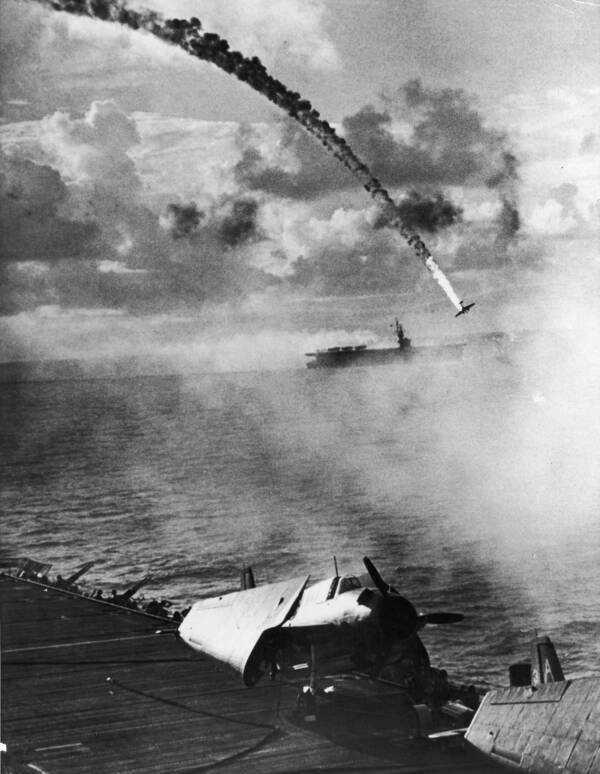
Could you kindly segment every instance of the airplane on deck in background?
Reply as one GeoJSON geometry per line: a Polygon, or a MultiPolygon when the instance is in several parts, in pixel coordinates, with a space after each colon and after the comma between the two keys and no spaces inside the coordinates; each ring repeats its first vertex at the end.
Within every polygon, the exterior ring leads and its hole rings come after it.
{"type": "Polygon", "coordinates": [[[426,625],[455,623],[463,619],[462,614],[445,612],[418,614],[412,603],[384,581],[371,561],[365,556],[364,563],[375,588],[364,586],[360,578],[350,575],[337,575],[309,585],[309,576],[255,587],[251,569],[242,576],[243,590],[199,601],[194,604],[179,627],[179,635],[191,647],[228,664],[242,674],[243,683],[252,687],[266,672],[273,678],[282,667],[310,668],[310,684],[300,691],[314,701],[319,665],[335,660],[338,671],[363,670],[376,677],[386,664],[396,661],[408,652],[414,654],[424,667],[429,667],[429,658],[417,632],[426,625]]]}
{"type": "Polygon", "coordinates": [[[466,313],[468,313],[470,309],[474,306],[476,302],[473,302],[469,304],[465,305],[463,301],[460,301],[460,311],[459,311],[455,314],[455,318],[466,313]]]}

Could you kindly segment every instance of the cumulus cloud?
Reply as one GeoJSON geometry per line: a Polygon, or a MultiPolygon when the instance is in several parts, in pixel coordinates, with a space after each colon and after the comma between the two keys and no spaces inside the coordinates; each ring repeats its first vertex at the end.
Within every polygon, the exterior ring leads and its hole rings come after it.
{"type": "Polygon", "coordinates": [[[0,158],[0,254],[2,262],[27,262],[31,261],[54,262],[62,259],[79,258],[85,253],[89,256],[97,253],[99,229],[94,222],[71,219],[67,213],[70,196],[67,185],[56,170],[47,165],[38,165],[26,159],[2,154],[0,158]]]}
{"type": "Polygon", "coordinates": [[[277,142],[278,152],[276,156],[264,149],[260,136],[254,136],[245,129],[239,135],[239,144],[243,148],[242,157],[235,167],[235,175],[239,184],[251,190],[260,190],[272,195],[297,199],[311,199],[328,193],[356,186],[356,181],[349,171],[321,147],[291,119],[284,119],[278,122],[280,129],[280,135],[277,142]]]}
{"type": "MultiPolygon", "coordinates": [[[[46,209],[46,230],[65,231],[79,249],[49,251],[56,259],[43,276],[26,271],[11,272],[6,288],[12,299],[6,308],[30,308],[38,293],[40,303],[57,303],[69,306],[124,308],[139,311],[194,307],[210,301],[237,298],[272,285],[309,288],[318,293],[358,293],[413,286],[422,270],[393,233],[379,227],[377,207],[366,198],[364,209],[336,209],[316,216],[310,211],[316,198],[342,191],[346,197],[355,181],[342,165],[291,122],[283,122],[275,129],[241,127],[233,141],[217,146],[228,149],[230,160],[220,162],[217,176],[209,163],[194,173],[199,194],[207,181],[202,203],[162,191],[158,199],[148,195],[135,159],[153,168],[136,122],[110,101],[95,102],[81,118],[60,111],[39,122],[37,135],[29,134],[22,164],[39,175],[44,168],[53,181],[42,186],[53,205],[46,209]],[[214,187],[216,176],[223,185],[214,187]]],[[[431,234],[461,224],[462,210],[439,191],[422,187],[397,198],[404,221],[431,234]]],[[[350,137],[366,144],[370,126],[375,135],[382,130],[380,117],[364,122],[363,118],[348,127],[350,137]]],[[[386,129],[372,154],[384,153],[385,143],[400,143],[398,134],[386,129]]],[[[13,261],[36,259],[48,265],[48,260],[40,253],[11,256],[13,261]]],[[[503,176],[495,167],[487,174],[498,187],[503,176]]],[[[164,152],[154,128],[150,141],[160,155],[164,152]]],[[[180,154],[185,159],[190,141],[185,132],[180,154]]],[[[169,148],[177,134],[171,127],[169,148]]]]}
{"type": "MultiPolygon", "coordinates": [[[[487,127],[481,114],[467,94],[459,89],[427,89],[416,79],[405,83],[394,99],[384,96],[385,109],[379,110],[370,104],[342,121],[345,142],[368,166],[384,186],[394,186],[403,222],[429,234],[454,226],[464,220],[461,206],[449,198],[448,189],[479,190],[479,209],[484,203],[494,219],[469,231],[470,223],[458,233],[461,250],[457,265],[476,265],[481,243],[485,243],[485,260],[481,266],[511,264],[517,255],[529,262],[532,251],[517,249],[522,227],[522,218],[519,207],[520,163],[506,133],[487,127]]],[[[240,134],[241,158],[235,168],[236,180],[247,190],[307,202],[342,191],[347,194],[357,183],[341,164],[290,121],[282,121],[278,153],[267,152],[261,137],[246,131],[240,134]]],[[[307,264],[314,274],[315,255],[312,250],[304,250],[293,268],[301,270],[298,279],[308,277],[307,264]]],[[[342,272],[341,285],[348,287],[349,265],[342,272]]],[[[365,263],[356,264],[358,278],[363,277],[365,263]]],[[[367,254],[372,245],[364,244],[357,251],[367,254]]],[[[387,282],[386,272],[381,273],[381,282],[387,282]]],[[[383,225],[375,219],[374,225],[383,225]]]]}
{"type": "MultiPolygon", "coordinates": [[[[469,96],[461,89],[427,89],[418,78],[407,82],[399,91],[400,101],[384,98],[390,110],[405,111],[412,121],[410,140],[396,137],[392,131],[392,118],[390,112],[377,112],[371,106],[344,121],[348,141],[361,152],[381,179],[392,185],[405,185],[409,183],[463,186],[483,185],[495,192],[502,203],[496,223],[494,256],[499,260],[521,227],[518,203],[519,163],[504,132],[486,127],[482,116],[469,96]]],[[[436,202],[428,205],[429,212],[451,214],[453,206],[436,202]]],[[[423,210],[415,206],[412,217],[416,219],[423,210]]],[[[410,198],[404,202],[409,209],[413,203],[410,198]]],[[[450,224],[458,219],[451,216],[450,224]]]]}
{"type": "Polygon", "coordinates": [[[565,181],[559,185],[549,188],[545,195],[539,196],[537,201],[531,206],[527,216],[527,223],[529,230],[539,238],[569,237],[583,239],[597,237],[599,222],[597,202],[595,208],[587,194],[582,192],[579,186],[572,182],[565,181]]]}
{"type": "Polygon", "coordinates": [[[54,13],[38,4],[7,0],[0,5],[0,20],[3,42],[0,52],[0,64],[3,75],[0,90],[4,104],[4,112],[11,118],[39,118],[63,106],[70,110],[99,98],[114,98],[117,93],[132,106],[152,103],[152,94],[166,81],[159,68],[173,70],[173,53],[166,58],[154,40],[150,46],[148,36],[136,35],[130,30],[114,25],[101,24],[86,18],[54,13]],[[15,99],[28,104],[16,107],[15,99]],[[100,70],[104,74],[100,82],[97,76],[100,70]],[[148,73],[156,77],[148,79],[148,73]]]}
{"type": "Polygon", "coordinates": [[[293,224],[288,224],[288,243],[293,244],[297,256],[291,263],[285,279],[294,288],[306,288],[318,295],[346,295],[390,291],[412,288],[422,275],[420,266],[411,257],[409,248],[400,242],[393,230],[377,228],[378,212],[376,206],[365,210],[336,209],[330,217],[301,217],[293,224]],[[289,231],[294,232],[291,240],[289,231]]]}
{"type": "Polygon", "coordinates": [[[227,38],[232,47],[258,56],[270,66],[279,53],[305,68],[328,71],[337,69],[340,65],[340,58],[326,28],[328,9],[325,0],[278,0],[277,4],[269,0],[230,0],[226,3],[215,0],[203,0],[201,6],[194,0],[154,0],[150,2],[139,2],[139,6],[150,7],[169,17],[189,18],[193,16],[200,17],[204,29],[217,33],[227,38]]]}
{"type": "Polygon", "coordinates": [[[209,208],[200,210],[196,202],[173,201],[155,207],[145,195],[135,163],[129,154],[140,140],[135,122],[111,102],[97,102],[80,119],[59,111],[40,122],[35,143],[30,137],[25,150],[12,145],[11,156],[3,159],[1,171],[3,262],[3,310],[8,313],[52,302],[69,307],[105,307],[146,311],[161,308],[194,307],[209,300],[237,297],[274,280],[253,264],[252,246],[264,238],[258,222],[259,205],[252,197],[224,195],[212,197],[209,208]],[[44,268],[32,272],[32,265],[44,268]]]}
{"type": "MultiPolygon", "coordinates": [[[[394,98],[385,97],[386,109],[378,110],[370,104],[343,120],[342,124],[345,141],[366,163],[374,174],[386,187],[419,186],[482,185],[503,190],[517,178],[517,160],[504,133],[486,127],[482,116],[466,93],[459,89],[427,89],[416,79],[407,82],[394,98]],[[402,115],[404,132],[400,132],[392,110],[402,115]],[[411,119],[407,137],[406,119],[411,119]]],[[[257,148],[249,148],[238,168],[240,179],[250,186],[294,196],[312,196],[321,192],[355,185],[353,178],[326,156],[324,152],[292,123],[285,123],[281,142],[285,149],[291,149],[297,162],[297,168],[287,169],[280,164],[271,164],[257,148]]]]}
{"type": "MultiPolygon", "coordinates": [[[[481,186],[493,191],[502,204],[496,223],[497,256],[518,233],[521,223],[517,200],[519,163],[504,132],[486,127],[482,116],[462,89],[426,89],[419,80],[411,80],[404,85],[395,98],[384,97],[386,110],[378,110],[370,104],[342,121],[345,140],[384,185],[412,189],[400,205],[405,223],[431,232],[460,220],[460,207],[450,201],[440,188],[452,186],[481,186]],[[403,124],[393,117],[392,111],[403,114],[403,124]]],[[[272,195],[301,199],[310,199],[354,186],[355,180],[332,156],[327,154],[292,122],[282,122],[280,157],[267,156],[258,142],[253,143],[246,133],[242,157],[235,170],[239,183],[251,190],[260,190],[272,195]]]]}
{"type": "Polygon", "coordinates": [[[64,112],[58,111],[43,120],[41,130],[41,147],[53,164],[60,169],[62,175],[66,180],[82,185],[90,184],[112,189],[113,195],[117,194],[123,198],[133,193],[140,185],[140,181],[128,152],[140,139],[134,122],[123,113],[113,101],[95,101],[81,119],[74,119],[64,112]]]}
{"type": "MultiPolygon", "coordinates": [[[[54,250],[54,263],[39,255],[12,253],[11,264],[34,259],[47,267],[43,272],[11,267],[6,285],[15,291],[7,308],[30,308],[37,295],[39,302],[130,309],[137,311],[196,307],[208,301],[236,298],[270,286],[309,288],[318,293],[358,293],[412,287],[423,271],[395,235],[380,227],[376,206],[365,197],[363,209],[333,208],[348,197],[356,204],[360,196],[355,179],[339,162],[293,122],[285,120],[274,126],[252,126],[187,124],[180,137],[174,118],[158,129],[158,118],[148,119],[153,128],[141,132],[136,121],[110,101],[96,101],[81,118],[60,111],[40,121],[38,135],[17,158],[32,173],[53,177],[42,186],[52,203],[39,211],[81,243],[79,252],[54,250]],[[175,174],[151,177],[153,168],[174,168],[175,174]],[[147,189],[152,180],[159,181],[160,195],[147,189]],[[201,164],[196,162],[198,146],[204,147],[201,164]],[[203,144],[198,132],[215,139],[203,144]]],[[[487,267],[539,260],[539,253],[514,238],[521,233],[521,216],[517,203],[520,167],[504,133],[486,127],[482,117],[462,90],[426,90],[419,81],[409,81],[395,101],[385,99],[385,110],[368,106],[342,122],[346,141],[382,175],[392,179],[403,220],[413,228],[428,232],[432,249],[447,266],[459,268],[487,267]],[[465,190],[472,194],[464,217],[465,190]],[[445,235],[443,242],[434,236],[440,229],[445,235]]],[[[578,217],[577,192],[557,185],[553,194],[565,221],[578,217]]],[[[552,212],[537,216],[540,227],[552,219],[552,212]]]]}
{"type": "Polygon", "coordinates": [[[542,235],[557,236],[572,233],[577,227],[577,221],[572,214],[566,213],[564,208],[559,202],[554,199],[548,199],[544,204],[535,208],[528,219],[529,226],[533,232],[542,235]]]}
{"type": "MultiPolygon", "coordinates": [[[[52,12],[38,4],[5,0],[0,5],[0,25],[3,45],[0,54],[1,83],[0,90],[4,113],[9,120],[37,119],[61,107],[71,112],[96,99],[114,99],[125,107],[128,113],[138,110],[161,112],[166,115],[185,115],[199,118],[205,115],[207,94],[218,92],[221,98],[210,102],[213,117],[224,118],[247,111],[256,115],[251,105],[239,104],[240,85],[227,76],[205,65],[201,66],[176,47],[166,45],[149,35],[137,33],[119,25],[105,24],[86,18],[52,12]]],[[[330,72],[340,66],[339,56],[327,30],[328,7],[324,0],[281,0],[276,4],[263,0],[250,3],[239,0],[223,3],[206,0],[199,7],[197,2],[150,0],[137,5],[152,6],[167,16],[201,16],[205,29],[220,31],[243,51],[260,56],[270,66],[279,58],[306,71],[330,72]]]]}
{"type": "Polygon", "coordinates": [[[389,244],[384,244],[378,252],[372,250],[374,240],[369,240],[369,246],[359,244],[349,247],[331,244],[309,257],[301,256],[293,263],[293,272],[289,279],[290,285],[309,289],[315,293],[323,295],[342,295],[390,292],[409,289],[415,285],[418,269],[414,268],[404,251],[391,248],[389,244]]]}

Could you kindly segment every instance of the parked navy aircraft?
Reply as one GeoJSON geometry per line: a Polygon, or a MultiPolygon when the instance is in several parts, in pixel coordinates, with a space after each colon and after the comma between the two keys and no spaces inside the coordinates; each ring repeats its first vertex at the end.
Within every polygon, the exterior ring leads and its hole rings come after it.
{"type": "Polygon", "coordinates": [[[465,305],[463,301],[460,302],[460,307],[461,307],[460,311],[455,314],[455,318],[466,313],[475,305],[475,302],[465,305]]]}
{"type": "Polygon", "coordinates": [[[350,575],[337,575],[309,585],[310,576],[254,587],[252,574],[243,576],[243,590],[196,602],[179,627],[180,637],[193,648],[228,664],[240,672],[245,685],[252,686],[267,672],[273,677],[281,667],[310,668],[310,692],[314,695],[319,664],[326,662],[329,672],[360,669],[376,676],[385,665],[400,658],[406,648],[422,653],[428,665],[427,653],[416,633],[427,624],[446,624],[462,621],[462,614],[444,612],[419,614],[411,602],[385,582],[371,561],[365,556],[364,563],[374,587],[364,586],[360,578],[350,575]],[[338,664],[332,671],[331,662],[338,664]]]}

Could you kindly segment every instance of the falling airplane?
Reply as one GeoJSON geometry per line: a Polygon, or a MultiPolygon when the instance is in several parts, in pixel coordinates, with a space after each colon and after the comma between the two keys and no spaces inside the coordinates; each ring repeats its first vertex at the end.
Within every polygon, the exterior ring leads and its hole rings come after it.
{"type": "Polygon", "coordinates": [[[315,697],[318,667],[325,661],[330,672],[332,659],[337,663],[337,671],[360,669],[376,677],[386,664],[397,660],[408,649],[428,664],[427,653],[417,633],[424,625],[454,623],[463,620],[462,614],[445,612],[418,614],[413,604],[385,582],[371,561],[365,556],[364,563],[375,588],[364,586],[359,577],[338,574],[308,586],[309,576],[255,587],[252,574],[243,576],[243,590],[196,602],[179,627],[179,636],[193,648],[228,664],[241,673],[244,684],[252,687],[266,672],[273,678],[280,668],[290,666],[294,669],[310,668],[310,683],[300,691],[315,697]]]}
{"type": "Polygon", "coordinates": [[[471,304],[464,305],[463,301],[460,301],[460,311],[459,311],[455,314],[455,318],[466,313],[475,305],[475,302],[469,303],[471,304]]]}

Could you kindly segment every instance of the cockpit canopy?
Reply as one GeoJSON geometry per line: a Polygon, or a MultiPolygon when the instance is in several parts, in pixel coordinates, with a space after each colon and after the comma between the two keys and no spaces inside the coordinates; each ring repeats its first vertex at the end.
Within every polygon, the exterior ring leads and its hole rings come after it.
{"type": "Polygon", "coordinates": [[[361,588],[362,584],[356,576],[344,575],[346,576],[337,576],[333,578],[327,594],[327,599],[331,599],[334,597],[353,589],[361,588]]]}

